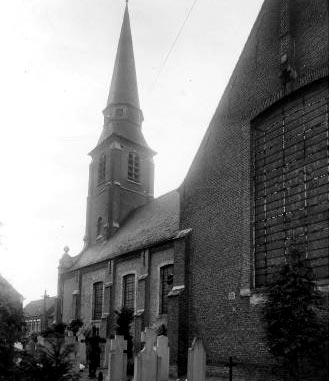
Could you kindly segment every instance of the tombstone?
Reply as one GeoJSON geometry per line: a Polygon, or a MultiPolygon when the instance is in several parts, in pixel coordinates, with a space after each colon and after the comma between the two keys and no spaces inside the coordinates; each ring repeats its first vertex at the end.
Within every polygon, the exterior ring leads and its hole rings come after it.
{"type": "Polygon", "coordinates": [[[78,373],[79,371],[80,366],[79,351],[78,345],[80,344],[76,342],[76,337],[72,335],[65,337],[65,344],[66,346],[70,346],[72,347],[72,351],[70,352],[69,357],[68,357],[72,365],[72,370],[74,373],[78,373]]]}
{"type": "Polygon", "coordinates": [[[157,352],[158,356],[161,358],[161,364],[159,374],[159,381],[168,381],[169,377],[169,358],[170,352],[168,344],[168,337],[163,335],[157,337],[157,352]]]}
{"type": "Polygon", "coordinates": [[[78,336],[78,344],[79,342],[78,350],[80,363],[86,365],[87,363],[86,354],[86,350],[85,337],[83,333],[80,333],[78,336]]]}
{"type": "Polygon", "coordinates": [[[157,381],[159,380],[158,376],[160,372],[161,366],[161,358],[157,354],[156,350],[154,346],[156,339],[156,334],[154,330],[150,328],[146,328],[142,335],[142,341],[145,342],[144,348],[142,350],[135,358],[134,371],[134,381],[157,381]]]}
{"type": "Polygon", "coordinates": [[[108,362],[108,375],[106,379],[109,381],[126,381],[127,363],[127,354],[123,352],[127,350],[127,342],[123,336],[115,335],[115,337],[110,343],[110,350],[108,362]]]}
{"type": "Polygon", "coordinates": [[[187,381],[206,381],[206,353],[201,339],[194,338],[192,346],[188,351],[188,370],[187,381]]]}
{"type": "Polygon", "coordinates": [[[103,362],[101,363],[103,368],[108,368],[109,358],[111,342],[111,341],[112,340],[107,338],[104,347],[104,355],[103,362]]]}
{"type": "Polygon", "coordinates": [[[40,336],[38,336],[37,339],[37,344],[43,346],[45,346],[45,341],[44,337],[40,336]]]}

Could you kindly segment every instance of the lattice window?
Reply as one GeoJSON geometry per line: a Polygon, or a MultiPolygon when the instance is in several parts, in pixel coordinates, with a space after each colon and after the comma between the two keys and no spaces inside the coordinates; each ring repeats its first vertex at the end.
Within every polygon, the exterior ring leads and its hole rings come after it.
{"type": "Polygon", "coordinates": [[[103,300],[103,282],[98,282],[93,284],[93,320],[100,320],[102,316],[103,300]]]}
{"type": "Polygon", "coordinates": [[[129,153],[128,164],[128,179],[135,182],[140,182],[140,159],[138,155],[134,153],[129,153]]]}
{"type": "Polygon", "coordinates": [[[172,264],[168,265],[167,265],[160,268],[160,292],[159,299],[160,303],[159,304],[159,313],[162,314],[166,314],[168,311],[168,294],[172,288],[173,286],[173,265],[172,264]]]}
{"type": "Polygon", "coordinates": [[[129,274],[123,277],[123,306],[126,308],[133,310],[135,309],[135,275],[133,274],[129,274]]]}
{"type": "Polygon", "coordinates": [[[288,105],[273,109],[271,114],[260,117],[252,123],[253,143],[254,247],[255,285],[260,286],[266,285],[278,264],[282,263],[288,251],[289,244],[294,240],[302,244],[315,272],[317,280],[323,284],[328,284],[329,272],[328,254],[329,246],[329,162],[328,91],[324,85],[305,95],[291,99],[288,105]]]}
{"type": "Polygon", "coordinates": [[[104,155],[102,155],[99,160],[98,167],[98,184],[103,183],[105,181],[106,171],[106,156],[104,155]]]}

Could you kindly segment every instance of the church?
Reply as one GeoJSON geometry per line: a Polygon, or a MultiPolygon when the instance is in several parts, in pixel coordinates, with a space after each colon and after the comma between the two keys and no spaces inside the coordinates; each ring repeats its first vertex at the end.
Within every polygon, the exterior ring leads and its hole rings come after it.
{"type": "Polygon", "coordinates": [[[87,325],[92,324],[98,327],[102,336],[110,337],[115,331],[115,311],[126,306],[134,311],[133,331],[135,348],[139,348],[141,331],[146,327],[166,327],[169,340],[171,373],[176,376],[186,374],[187,350],[194,336],[202,338],[206,346],[208,373],[220,372],[230,356],[234,358],[238,372],[247,380],[263,380],[273,362],[265,344],[260,312],[264,297],[264,289],[277,265],[283,262],[292,241],[298,241],[303,247],[314,269],[319,289],[329,295],[329,156],[328,0],[265,0],[241,55],[185,179],[179,188],[157,198],[153,197],[154,170],[153,157],[155,153],[145,140],[142,130],[143,114],[139,100],[128,6],[125,10],[109,94],[104,113],[104,125],[97,144],[90,154],[85,243],[83,250],[77,256],[70,256],[66,248],[59,265],[57,318],[66,323],[78,317],[87,325]]]}

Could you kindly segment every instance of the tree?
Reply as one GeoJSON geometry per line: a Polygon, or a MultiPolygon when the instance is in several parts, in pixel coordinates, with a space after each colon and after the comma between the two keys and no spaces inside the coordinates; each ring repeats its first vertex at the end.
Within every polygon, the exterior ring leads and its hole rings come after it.
{"type": "Polygon", "coordinates": [[[327,320],[328,316],[324,308],[323,297],[314,280],[314,273],[304,253],[292,247],[286,261],[278,270],[267,290],[267,300],[264,306],[263,315],[268,345],[271,352],[278,361],[288,372],[290,380],[327,380],[328,372],[328,365],[325,353],[328,348],[328,325],[327,320]]]}
{"type": "Polygon", "coordinates": [[[41,333],[44,340],[44,344],[36,343],[36,339],[34,336],[36,347],[31,351],[30,342],[28,348],[20,353],[20,359],[15,370],[15,381],[41,381],[45,380],[52,381],[57,381],[72,380],[74,371],[72,353],[74,352],[75,348],[74,344],[65,344],[65,338],[64,331],[67,325],[61,323],[57,324],[54,324],[41,333]]]}
{"type": "Polygon", "coordinates": [[[79,330],[83,325],[83,322],[80,318],[72,320],[67,328],[71,331],[72,331],[73,335],[76,336],[79,330]]]}
{"type": "Polygon", "coordinates": [[[5,380],[7,381],[12,379],[15,366],[16,356],[16,351],[14,347],[15,342],[19,342],[23,334],[24,320],[21,305],[12,302],[10,297],[2,294],[0,297],[0,380],[5,380]]]}

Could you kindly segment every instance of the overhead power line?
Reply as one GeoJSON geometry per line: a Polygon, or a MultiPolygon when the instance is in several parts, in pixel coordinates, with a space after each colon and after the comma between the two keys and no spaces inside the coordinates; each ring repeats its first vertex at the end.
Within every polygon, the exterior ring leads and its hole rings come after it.
{"type": "Polygon", "coordinates": [[[180,37],[189,18],[198,0],[194,0],[190,8],[189,9],[187,14],[170,48],[162,63],[163,64],[161,64],[154,82],[153,85],[150,90],[154,89],[161,74],[176,44],[180,37]]]}

